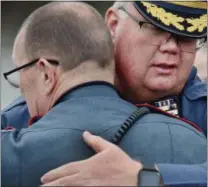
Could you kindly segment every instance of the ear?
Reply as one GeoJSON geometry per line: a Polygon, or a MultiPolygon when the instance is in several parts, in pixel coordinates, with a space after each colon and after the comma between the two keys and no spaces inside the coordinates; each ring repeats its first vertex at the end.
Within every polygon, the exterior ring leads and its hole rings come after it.
{"type": "Polygon", "coordinates": [[[39,81],[40,87],[41,85],[41,90],[42,90],[44,95],[46,96],[50,94],[53,90],[55,86],[57,81],[55,67],[46,60],[44,59],[40,59],[38,63],[37,62],[37,67],[40,72],[39,81]]]}
{"type": "Polygon", "coordinates": [[[105,15],[105,21],[107,26],[108,26],[113,42],[114,42],[116,34],[116,28],[118,24],[118,14],[116,10],[112,7],[108,9],[105,15]]]}

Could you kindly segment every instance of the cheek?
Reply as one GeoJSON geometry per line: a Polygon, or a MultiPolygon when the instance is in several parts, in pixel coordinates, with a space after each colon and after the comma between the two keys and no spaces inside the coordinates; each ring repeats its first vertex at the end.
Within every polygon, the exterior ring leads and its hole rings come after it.
{"type": "Polygon", "coordinates": [[[27,97],[30,95],[32,95],[36,89],[35,77],[33,75],[34,73],[32,72],[31,74],[30,71],[25,71],[24,73],[23,71],[21,75],[20,73],[20,84],[21,92],[23,95],[27,95],[27,97]]]}
{"type": "Polygon", "coordinates": [[[127,74],[128,73],[130,77],[135,78],[133,79],[140,77],[145,76],[148,70],[149,64],[156,51],[157,50],[155,46],[144,44],[144,38],[140,36],[138,32],[132,32],[127,34],[126,34],[117,41],[117,45],[115,55],[116,53],[116,61],[118,61],[122,63],[123,69],[126,73],[127,74]]]}
{"type": "Polygon", "coordinates": [[[181,58],[182,62],[181,60],[181,65],[179,69],[179,75],[180,79],[185,81],[188,77],[192,68],[193,64],[194,64],[194,60],[196,55],[194,54],[189,54],[183,53],[185,54],[182,54],[181,58]]]}
{"type": "Polygon", "coordinates": [[[26,85],[28,85],[27,80],[26,78],[25,80],[25,76],[24,73],[21,72],[20,75],[20,83],[19,81],[20,85],[20,90],[23,96],[24,94],[25,96],[25,91],[26,91],[28,86],[26,85]]]}

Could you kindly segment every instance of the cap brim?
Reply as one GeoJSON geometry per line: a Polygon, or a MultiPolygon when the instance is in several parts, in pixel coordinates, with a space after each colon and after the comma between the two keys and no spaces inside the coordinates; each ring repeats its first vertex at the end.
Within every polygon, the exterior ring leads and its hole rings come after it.
{"type": "Polygon", "coordinates": [[[134,4],[135,8],[138,10],[141,15],[151,23],[160,28],[169,32],[182,36],[194,38],[200,38],[207,37],[207,11],[206,9],[194,8],[182,6],[179,4],[172,4],[169,2],[161,1],[149,2],[139,1],[135,1],[134,4]]]}

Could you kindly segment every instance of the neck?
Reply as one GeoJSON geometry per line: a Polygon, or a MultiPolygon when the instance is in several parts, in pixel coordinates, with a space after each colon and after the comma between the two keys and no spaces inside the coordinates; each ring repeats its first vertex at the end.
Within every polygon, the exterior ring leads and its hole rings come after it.
{"type": "Polygon", "coordinates": [[[182,88],[169,91],[168,92],[166,91],[161,92],[161,91],[150,90],[143,87],[140,87],[132,89],[132,87],[129,87],[128,84],[120,84],[117,82],[119,81],[115,82],[116,86],[120,93],[120,96],[124,99],[128,101],[133,104],[150,103],[154,102],[155,101],[159,100],[162,98],[170,96],[177,95],[181,92],[182,88]]]}
{"type": "MultiPolygon", "coordinates": [[[[123,99],[127,100],[132,103],[135,104],[147,103],[151,103],[161,99],[165,97],[173,96],[178,95],[180,94],[177,94],[181,92],[178,92],[178,90],[170,92],[165,92],[147,91],[143,90],[141,93],[141,91],[135,92],[131,91],[133,92],[127,92],[129,93],[122,92],[121,94],[123,98],[123,99]]],[[[137,89],[140,90],[142,89],[137,89]]]]}
{"type": "Polygon", "coordinates": [[[114,76],[112,71],[108,69],[104,69],[98,68],[96,63],[91,63],[87,62],[89,63],[84,63],[78,67],[73,69],[73,70],[65,72],[61,72],[59,78],[52,94],[51,93],[51,98],[48,107],[48,111],[53,107],[56,102],[61,96],[74,87],[81,84],[93,81],[104,81],[113,84],[114,80],[114,76]]]}

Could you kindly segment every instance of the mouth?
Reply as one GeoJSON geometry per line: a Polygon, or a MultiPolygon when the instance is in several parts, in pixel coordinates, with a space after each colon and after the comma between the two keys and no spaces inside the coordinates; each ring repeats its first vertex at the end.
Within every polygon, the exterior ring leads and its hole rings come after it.
{"type": "Polygon", "coordinates": [[[167,75],[169,75],[173,73],[174,71],[175,69],[176,71],[177,65],[175,64],[169,64],[165,63],[161,63],[159,64],[153,64],[152,67],[156,69],[154,70],[156,70],[158,74],[167,75]]]}

